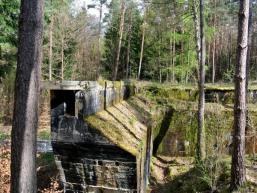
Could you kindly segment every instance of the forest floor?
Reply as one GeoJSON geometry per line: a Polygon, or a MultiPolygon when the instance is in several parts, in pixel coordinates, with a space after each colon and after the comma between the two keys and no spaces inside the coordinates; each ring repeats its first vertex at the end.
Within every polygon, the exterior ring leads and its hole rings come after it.
{"type": "MultiPolygon", "coordinates": [[[[41,154],[37,154],[37,173],[38,189],[38,193],[60,193],[62,192],[60,187],[59,180],[58,171],[55,165],[54,158],[52,153],[43,153],[41,154]]],[[[0,151],[0,192],[3,193],[9,193],[10,191],[10,144],[6,143],[5,144],[1,144],[0,151]]]]}
{"type": "MultiPolygon", "coordinates": [[[[209,158],[205,164],[199,164],[195,167],[194,158],[190,157],[168,157],[160,156],[152,158],[151,170],[152,176],[150,181],[151,183],[151,193],[224,193],[228,193],[230,170],[230,164],[231,160],[229,156],[223,158],[215,159],[209,158]]],[[[60,186],[58,172],[54,160],[53,153],[42,153],[37,155],[37,163],[38,185],[38,193],[61,193],[62,191],[60,186]]],[[[10,193],[10,127],[4,127],[0,125],[0,193],[10,193]]],[[[257,157],[247,156],[246,162],[247,176],[247,185],[236,193],[257,193],[257,157]]],[[[42,138],[49,139],[49,131],[43,130],[38,134],[42,138]]]]}
{"type": "MultiPolygon", "coordinates": [[[[153,159],[153,163],[151,169],[152,175],[151,180],[151,184],[152,188],[151,193],[218,193],[229,193],[230,173],[230,169],[231,157],[226,156],[218,160],[209,159],[206,163],[198,164],[196,168],[194,161],[194,158],[186,157],[159,157],[153,159]]],[[[257,156],[254,160],[252,156],[246,156],[246,164],[247,182],[245,186],[241,189],[235,193],[257,193],[257,156]]]]}
{"type": "MultiPolygon", "coordinates": [[[[37,154],[37,169],[38,193],[62,193],[59,181],[58,171],[55,164],[54,159],[53,153],[39,153],[41,154],[37,154]]],[[[9,193],[10,191],[10,136],[11,126],[6,126],[0,125],[0,193],[9,193]]],[[[50,139],[50,132],[47,130],[40,130],[39,134],[38,135],[40,139],[50,139]]]]}

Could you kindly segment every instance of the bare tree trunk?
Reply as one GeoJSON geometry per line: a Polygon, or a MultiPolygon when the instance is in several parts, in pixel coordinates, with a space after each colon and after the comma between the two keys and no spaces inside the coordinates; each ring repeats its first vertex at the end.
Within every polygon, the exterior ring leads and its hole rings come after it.
{"type": "Polygon", "coordinates": [[[101,39],[102,23],[103,7],[104,1],[100,1],[99,19],[98,34],[98,52],[97,65],[96,80],[99,78],[101,65],[101,39]]]}
{"type": "Polygon", "coordinates": [[[213,50],[212,55],[212,82],[214,85],[215,81],[215,68],[216,70],[215,63],[216,49],[216,40],[214,39],[213,45],[213,49],[212,52],[213,50]]]}
{"type": "MultiPolygon", "coordinates": [[[[196,0],[193,0],[193,10],[194,20],[195,36],[196,45],[197,57],[198,64],[200,67],[201,54],[200,50],[201,42],[200,33],[199,24],[199,20],[197,14],[196,0]]],[[[199,70],[198,72],[198,78],[199,76],[199,70]]]]}
{"type": "Polygon", "coordinates": [[[62,31],[62,35],[61,39],[62,37],[61,42],[61,80],[64,80],[64,39],[63,35],[64,36],[62,31]]]}
{"type": "Polygon", "coordinates": [[[200,34],[201,40],[200,53],[201,58],[200,62],[199,79],[199,95],[198,114],[198,155],[201,160],[203,160],[205,157],[206,152],[205,151],[205,130],[204,121],[205,101],[205,93],[204,89],[205,79],[205,69],[206,49],[205,39],[204,28],[204,0],[200,0],[200,34]]]}
{"type": "MultiPolygon", "coordinates": [[[[215,63],[216,51],[216,36],[214,36],[213,48],[212,53],[212,82],[214,85],[215,81],[215,77],[216,69],[215,63]]],[[[213,21],[214,25],[214,28],[216,28],[216,5],[217,7],[216,2],[216,0],[214,0],[214,6],[215,8],[214,15],[215,13],[214,18],[214,23],[213,21]]]]}
{"type": "Polygon", "coordinates": [[[250,68],[252,47],[253,33],[253,21],[252,10],[253,0],[249,0],[249,16],[248,33],[248,45],[247,58],[246,75],[246,99],[247,101],[248,91],[248,87],[250,75],[250,68]]]}
{"type": "Polygon", "coordinates": [[[197,146],[197,156],[200,161],[204,159],[205,157],[205,134],[204,119],[205,99],[204,85],[205,81],[205,69],[204,71],[205,63],[206,49],[205,45],[204,26],[204,14],[203,16],[204,8],[204,1],[200,0],[200,31],[199,28],[198,21],[196,4],[195,0],[194,0],[193,4],[194,10],[194,17],[195,29],[196,37],[197,53],[199,65],[198,86],[199,91],[198,112],[198,125],[197,146]]]}
{"type": "Polygon", "coordinates": [[[210,61],[211,51],[211,43],[208,43],[208,62],[207,60],[208,67],[210,65],[210,61]]]}
{"type": "Polygon", "coordinates": [[[130,14],[129,17],[130,17],[129,20],[128,35],[128,44],[127,48],[126,61],[126,79],[130,78],[129,77],[129,71],[130,55],[131,40],[132,34],[132,15],[133,17],[132,12],[132,7],[131,10],[129,14],[130,14]]]}
{"type": "Polygon", "coordinates": [[[175,83],[175,70],[176,56],[176,35],[175,37],[176,33],[176,31],[174,28],[173,37],[173,53],[172,68],[172,82],[175,83]]]}
{"type": "Polygon", "coordinates": [[[232,162],[231,173],[231,189],[233,190],[238,188],[244,184],[246,179],[246,172],[244,163],[245,161],[245,138],[246,116],[246,80],[247,46],[248,42],[249,8],[249,0],[241,0],[240,3],[239,15],[238,34],[238,40],[237,61],[235,79],[235,93],[234,116],[234,123],[233,146],[232,162]]]}
{"type": "Polygon", "coordinates": [[[116,56],[114,69],[113,74],[113,80],[117,80],[117,76],[119,64],[120,53],[121,49],[121,45],[123,36],[124,22],[126,7],[125,9],[125,4],[124,0],[122,0],[121,5],[121,13],[120,20],[119,37],[118,46],[117,50],[117,54],[116,56]]]}
{"type": "Polygon", "coordinates": [[[49,69],[49,79],[51,82],[52,78],[52,60],[53,50],[52,52],[53,44],[53,29],[54,21],[54,17],[52,14],[50,23],[49,28],[49,57],[48,55],[49,59],[48,57],[49,69]]]}
{"type": "Polygon", "coordinates": [[[142,64],[143,57],[144,47],[145,34],[145,30],[143,26],[142,40],[141,45],[140,59],[138,73],[138,79],[140,79],[142,64]]]}
{"type": "Polygon", "coordinates": [[[145,30],[146,21],[144,20],[146,20],[146,16],[147,8],[146,9],[144,15],[143,27],[142,32],[142,38],[141,47],[140,58],[138,71],[138,75],[137,79],[140,79],[142,64],[144,49],[145,33],[146,28],[145,30]]]}
{"type": "MultiPolygon", "coordinates": [[[[170,39],[170,43],[169,41],[170,46],[169,44],[170,50],[170,61],[169,68],[173,69],[172,68],[173,62],[173,41],[171,36],[170,39]]],[[[172,70],[171,73],[171,79],[169,80],[169,76],[167,81],[170,81],[172,82],[172,70]]]]}
{"type": "Polygon", "coordinates": [[[15,91],[15,98],[13,122],[12,132],[11,159],[11,193],[37,193],[36,161],[36,139],[38,123],[38,105],[40,82],[40,70],[42,59],[42,46],[43,24],[43,10],[44,0],[21,0],[21,9],[19,23],[19,37],[18,48],[17,67],[15,91]]]}

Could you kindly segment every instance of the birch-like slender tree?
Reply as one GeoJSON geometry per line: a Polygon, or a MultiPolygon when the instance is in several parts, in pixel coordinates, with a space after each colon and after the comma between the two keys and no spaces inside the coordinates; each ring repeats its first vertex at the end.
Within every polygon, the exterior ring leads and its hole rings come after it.
{"type": "Polygon", "coordinates": [[[197,150],[197,156],[199,160],[203,160],[205,157],[205,136],[204,119],[205,99],[204,85],[205,81],[205,55],[206,49],[205,45],[204,26],[204,1],[200,0],[200,29],[199,26],[199,21],[197,13],[196,0],[193,0],[193,8],[194,18],[196,47],[197,53],[197,57],[199,66],[198,77],[198,88],[199,92],[198,107],[198,119],[197,150]]]}
{"type": "Polygon", "coordinates": [[[145,34],[146,28],[145,30],[146,26],[146,20],[147,6],[145,9],[144,15],[144,19],[142,27],[142,37],[141,46],[140,57],[138,71],[137,79],[140,79],[142,64],[143,58],[144,48],[145,38],[145,34]]]}
{"type": "Polygon", "coordinates": [[[205,38],[204,29],[204,0],[200,0],[200,57],[199,76],[199,93],[198,112],[198,156],[202,161],[205,157],[205,131],[204,120],[205,102],[205,93],[204,89],[205,79],[205,70],[206,50],[205,38]]]}
{"type": "Polygon", "coordinates": [[[44,0],[21,0],[21,9],[19,23],[19,37],[18,46],[17,69],[15,87],[15,95],[14,112],[12,129],[11,160],[11,193],[37,193],[36,157],[36,139],[38,123],[39,99],[40,83],[40,71],[42,59],[42,46],[43,24],[43,14],[44,0]]]}
{"type": "Polygon", "coordinates": [[[238,42],[237,57],[237,61],[235,75],[235,93],[234,116],[234,122],[233,145],[232,161],[231,174],[231,189],[233,190],[238,188],[244,184],[246,179],[246,172],[244,162],[245,164],[245,139],[246,117],[246,75],[247,57],[248,43],[249,9],[249,0],[240,0],[239,16],[238,31],[238,42]]]}

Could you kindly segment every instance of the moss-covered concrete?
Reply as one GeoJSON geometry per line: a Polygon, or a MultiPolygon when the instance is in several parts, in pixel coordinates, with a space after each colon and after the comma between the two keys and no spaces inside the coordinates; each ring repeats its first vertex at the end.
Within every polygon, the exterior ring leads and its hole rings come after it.
{"type": "MultiPolygon", "coordinates": [[[[150,99],[157,106],[161,109],[165,109],[157,121],[157,125],[154,129],[154,135],[155,139],[163,135],[161,143],[158,146],[158,154],[166,156],[189,155],[194,155],[196,147],[197,121],[197,113],[198,105],[197,101],[191,100],[190,97],[192,96],[189,91],[185,89],[161,88],[149,86],[145,91],[144,96],[150,99]],[[173,110],[169,118],[164,118],[168,108],[173,110]],[[166,125],[165,136],[161,133],[163,125],[166,125]]],[[[210,154],[218,149],[224,153],[228,153],[231,147],[231,138],[233,126],[233,105],[230,101],[228,104],[221,103],[207,102],[205,108],[205,126],[206,134],[207,150],[210,154]]],[[[247,153],[250,153],[254,148],[250,146],[252,140],[257,137],[252,135],[252,130],[256,129],[257,121],[257,104],[251,103],[248,106],[249,125],[246,136],[247,146],[247,153]]],[[[231,90],[229,92],[227,101],[231,99],[231,90]]],[[[193,88],[191,92],[195,96],[195,91],[193,88]]]]}
{"type": "Polygon", "coordinates": [[[93,115],[85,117],[85,121],[89,126],[97,129],[98,130],[115,144],[129,152],[134,155],[138,154],[143,144],[145,143],[146,139],[147,126],[146,126],[149,122],[154,111],[151,109],[150,104],[144,103],[140,97],[132,97],[127,101],[123,101],[93,115]]]}

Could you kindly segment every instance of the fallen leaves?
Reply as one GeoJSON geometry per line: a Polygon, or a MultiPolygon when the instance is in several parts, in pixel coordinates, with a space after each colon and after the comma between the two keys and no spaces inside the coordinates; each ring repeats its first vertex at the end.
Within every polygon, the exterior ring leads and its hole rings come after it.
{"type": "MultiPolygon", "coordinates": [[[[38,193],[60,193],[64,192],[61,189],[59,181],[58,173],[54,167],[50,165],[48,166],[41,167],[43,166],[38,166],[37,173],[38,171],[38,184],[39,190],[38,188],[38,193]]],[[[10,145],[6,144],[0,146],[0,192],[3,193],[9,193],[10,191],[10,170],[11,156],[10,145]]]]}
{"type": "Polygon", "coordinates": [[[6,145],[2,145],[4,146],[0,147],[0,192],[5,193],[9,193],[10,191],[10,148],[6,145]]]}

